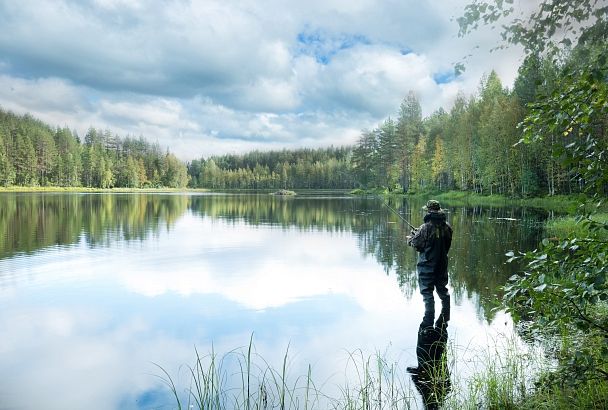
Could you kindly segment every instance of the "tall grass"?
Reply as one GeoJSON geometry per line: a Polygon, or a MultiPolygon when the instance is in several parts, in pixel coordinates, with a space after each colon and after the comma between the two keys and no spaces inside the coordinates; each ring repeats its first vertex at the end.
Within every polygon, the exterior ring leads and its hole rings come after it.
{"type": "MultiPolygon", "coordinates": [[[[437,199],[448,205],[455,206],[520,206],[545,209],[563,213],[571,214],[576,212],[581,203],[587,202],[586,197],[579,195],[562,195],[542,197],[526,198],[513,198],[500,195],[482,195],[474,193],[458,191],[451,191],[428,196],[437,199]]],[[[589,203],[588,208],[591,209],[593,205],[589,203]]]]}
{"type": "Polygon", "coordinates": [[[456,361],[453,370],[454,383],[459,386],[447,400],[445,408],[454,409],[517,409],[520,405],[533,391],[534,382],[541,371],[550,369],[551,363],[543,356],[542,349],[537,345],[525,345],[514,336],[501,336],[491,339],[487,348],[470,350],[455,345],[453,355],[463,357],[461,368],[456,368],[456,361]]]}
{"type": "MultiPolygon", "coordinates": [[[[579,237],[587,237],[589,230],[584,224],[580,223],[578,219],[572,216],[560,217],[548,220],[545,226],[546,230],[548,236],[563,238],[573,235],[579,237]]],[[[608,224],[608,213],[598,213],[593,215],[589,218],[597,222],[608,224]]],[[[597,231],[595,234],[598,239],[608,240],[608,230],[603,229],[597,231]]]]}
{"type": "Polygon", "coordinates": [[[519,206],[544,209],[569,214],[573,214],[577,212],[581,203],[586,203],[585,209],[590,212],[594,207],[594,203],[581,194],[548,196],[540,197],[529,197],[523,198],[506,196],[497,194],[489,195],[482,195],[474,192],[453,190],[445,192],[435,191],[427,191],[404,194],[396,191],[389,192],[386,188],[376,188],[372,189],[356,189],[349,192],[354,195],[405,196],[409,198],[416,198],[421,200],[436,199],[449,206],[519,206]]]}
{"type": "MultiPolygon", "coordinates": [[[[378,410],[385,409],[420,409],[426,408],[421,397],[405,367],[412,364],[393,359],[389,352],[366,354],[361,350],[346,353],[346,361],[343,374],[337,373],[319,385],[314,379],[312,366],[308,364],[306,373],[295,377],[290,372],[289,346],[285,352],[277,370],[257,353],[252,337],[248,345],[219,356],[213,351],[202,357],[197,350],[194,365],[185,368],[190,380],[187,387],[178,387],[172,376],[162,368],[159,378],[167,385],[176,409],[235,409],[239,410],[286,409],[378,410]]],[[[483,352],[448,344],[446,358],[441,365],[430,371],[428,379],[432,389],[431,393],[443,409],[515,409],[533,393],[534,375],[549,367],[538,350],[525,348],[514,337],[497,343],[483,352]]]]}
{"type": "Polygon", "coordinates": [[[319,393],[313,381],[310,366],[307,376],[292,379],[289,374],[289,347],[285,352],[281,366],[278,371],[256,353],[252,338],[246,347],[235,349],[221,356],[217,355],[213,348],[209,355],[201,355],[195,347],[196,356],[194,365],[185,367],[190,381],[187,388],[180,388],[168,372],[162,366],[157,365],[161,372],[157,377],[166,385],[174,398],[176,409],[204,409],[208,410],[231,409],[271,409],[278,408],[282,410],[293,409],[312,409],[319,398],[319,393]]]}

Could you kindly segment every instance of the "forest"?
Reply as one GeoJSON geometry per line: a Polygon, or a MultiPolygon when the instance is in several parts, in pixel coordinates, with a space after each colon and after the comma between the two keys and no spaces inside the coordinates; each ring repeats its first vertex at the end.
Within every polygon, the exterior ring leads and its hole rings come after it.
{"type": "MultiPolygon", "coordinates": [[[[460,92],[449,112],[442,108],[423,118],[420,103],[414,91],[405,96],[395,118],[389,117],[372,130],[364,130],[353,147],[306,148],[209,156],[183,163],[176,156],[143,138],[120,137],[107,130],[89,129],[82,140],[68,128],[53,128],[28,115],[20,116],[0,110],[0,186],[79,186],[103,188],[122,187],[136,188],[157,187],[224,189],[322,189],[383,188],[397,192],[413,193],[458,190],[486,195],[499,194],[510,197],[533,197],[588,192],[588,173],[584,165],[607,148],[606,128],[608,120],[600,107],[590,107],[580,119],[566,107],[549,125],[533,119],[543,102],[574,95],[576,89],[569,89],[574,73],[606,54],[606,44],[598,41],[579,41],[575,47],[564,47],[558,55],[536,52],[529,52],[520,67],[512,88],[505,87],[494,70],[481,79],[477,94],[468,96],[460,92]],[[580,139],[574,128],[556,129],[555,123],[582,120],[589,125],[588,143],[583,147],[576,144],[580,139]]],[[[606,193],[606,184],[593,188],[596,193],[606,193]]],[[[605,161],[590,163],[605,166],[605,161]]]]}
{"type": "MultiPolygon", "coordinates": [[[[396,119],[388,118],[374,130],[363,132],[353,151],[352,164],[356,180],[364,187],[382,187],[409,192],[458,190],[487,194],[500,194],[510,197],[548,196],[584,192],[586,182],[577,168],[577,163],[564,163],[564,149],[576,139],[574,133],[551,132],[525,143],[523,122],[536,101],[559,91],[561,76],[580,64],[585,64],[587,54],[597,54],[603,52],[597,47],[576,47],[562,63],[531,54],[523,61],[512,90],[503,86],[494,70],[481,80],[477,97],[459,94],[449,113],[440,108],[427,118],[422,118],[420,104],[413,91],[403,100],[396,119]]],[[[597,148],[606,147],[606,132],[607,118],[599,116],[593,119],[597,148]]]]}
{"type": "Polygon", "coordinates": [[[167,187],[178,188],[186,186],[188,180],[185,164],[169,151],[163,152],[158,144],[151,144],[142,137],[137,138],[127,137],[122,138],[110,132],[89,128],[82,142],[78,135],[67,128],[53,128],[29,115],[20,116],[0,109],[0,186],[42,186],[111,188],[116,187],[141,188],[150,187],[167,187]]]}
{"type": "MultiPolygon", "coordinates": [[[[596,41],[582,41],[575,47],[569,47],[561,51],[559,56],[537,52],[528,53],[520,67],[512,88],[505,87],[496,73],[492,71],[482,78],[476,95],[459,94],[450,111],[441,108],[423,119],[420,102],[413,91],[404,98],[395,118],[389,117],[373,130],[363,130],[359,139],[353,147],[252,152],[246,154],[217,156],[192,161],[188,166],[191,187],[219,189],[232,188],[300,188],[385,188],[391,191],[413,193],[458,190],[488,195],[499,194],[513,198],[548,196],[588,192],[604,194],[607,186],[590,186],[584,161],[602,152],[607,148],[606,127],[608,119],[600,109],[592,110],[581,119],[591,124],[589,144],[577,152],[580,158],[573,160],[579,135],[573,129],[559,130],[536,127],[537,123],[527,124],[544,100],[576,91],[567,89],[573,78],[573,74],[606,52],[605,45],[596,41]]],[[[577,120],[576,113],[569,113],[566,106],[561,118],[577,120]]]]}
{"type": "Polygon", "coordinates": [[[352,149],[348,147],[331,147],[327,148],[287,150],[262,152],[256,151],[240,155],[232,154],[220,156],[213,156],[207,159],[193,160],[188,166],[191,187],[200,188],[223,189],[277,189],[281,188],[316,189],[349,189],[356,186],[350,163],[352,149]]]}

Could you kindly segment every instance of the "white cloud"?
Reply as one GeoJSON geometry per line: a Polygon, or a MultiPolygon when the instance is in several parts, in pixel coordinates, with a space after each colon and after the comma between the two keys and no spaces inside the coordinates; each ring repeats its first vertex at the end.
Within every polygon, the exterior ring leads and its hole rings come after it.
{"type": "Polygon", "coordinates": [[[45,113],[64,113],[67,115],[72,115],[82,113],[85,109],[89,108],[84,92],[78,89],[65,80],[57,78],[40,78],[31,80],[27,80],[7,75],[0,75],[0,102],[4,108],[20,112],[28,111],[42,117],[49,116],[45,113]]]}
{"type": "Polygon", "coordinates": [[[497,44],[499,34],[486,27],[464,39],[457,38],[458,27],[452,18],[459,15],[467,0],[453,2],[425,1],[372,1],[316,0],[308,2],[243,0],[238,2],[177,0],[153,2],[117,0],[96,0],[88,2],[60,1],[51,3],[32,1],[0,4],[0,106],[21,113],[28,112],[54,125],[70,125],[82,133],[90,126],[109,129],[120,134],[143,135],[168,147],[185,160],[217,153],[261,149],[353,143],[362,128],[373,127],[389,115],[395,114],[403,97],[412,89],[419,95],[425,116],[441,106],[448,109],[458,91],[475,92],[482,74],[494,68],[509,86],[516,74],[519,50],[512,49],[489,56],[487,50],[497,44]],[[450,72],[452,65],[473,51],[464,76],[438,85],[433,76],[450,72]]]}
{"type": "Polygon", "coordinates": [[[196,129],[196,125],[189,123],[184,124],[181,102],[175,100],[161,99],[157,99],[140,103],[127,101],[109,101],[104,99],[100,101],[99,108],[103,116],[109,118],[115,118],[121,121],[128,121],[133,123],[137,126],[146,126],[171,127],[175,128],[184,127],[196,129]]]}

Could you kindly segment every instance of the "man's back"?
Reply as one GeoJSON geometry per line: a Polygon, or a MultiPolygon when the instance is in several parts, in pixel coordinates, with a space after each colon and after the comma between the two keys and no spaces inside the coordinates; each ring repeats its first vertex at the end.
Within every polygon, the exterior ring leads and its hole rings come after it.
{"type": "Polygon", "coordinates": [[[424,223],[416,233],[410,240],[411,244],[419,252],[418,265],[425,272],[444,272],[447,268],[447,255],[451,246],[452,236],[452,227],[447,223],[445,213],[441,211],[437,212],[429,212],[424,218],[424,223]]]}

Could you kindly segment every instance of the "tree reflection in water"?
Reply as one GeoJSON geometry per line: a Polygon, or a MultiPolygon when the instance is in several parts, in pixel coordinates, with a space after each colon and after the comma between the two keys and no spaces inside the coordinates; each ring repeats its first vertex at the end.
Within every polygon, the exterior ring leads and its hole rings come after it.
{"type": "MultiPolygon", "coordinates": [[[[161,229],[169,229],[187,212],[226,223],[281,227],[279,229],[320,230],[337,233],[352,232],[357,237],[361,252],[376,259],[387,273],[395,272],[404,295],[409,298],[418,289],[415,270],[416,253],[406,245],[405,237],[410,231],[398,217],[386,209],[378,199],[354,197],[312,197],[300,196],[287,198],[261,194],[225,195],[211,194],[207,195],[147,193],[127,194],[62,194],[50,193],[20,194],[2,193],[0,197],[0,230],[5,233],[0,238],[0,259],[20,253],[31,253],[50,246],[69,246],[83,241],[90,247],[105,246],[116,240],[144,240],[159,233],[161,229]]],[[[494,314],[492,310],[499,302],[498,288],[517,270],[517,266],[504,265],[505,252],[515,249],[532,249],[538,242],[543,214],[523,208],[505,207],[450,207],[448,202],[446,207],[449,222],[455,230],[450,257],[449,275],[456,306],[463,298],[476,299],[479,317],[491,320],[494,314]]],[[[389,204],[414,225],[422,223],[424,201],[411,199],[391,199],[389,204]]]]}

